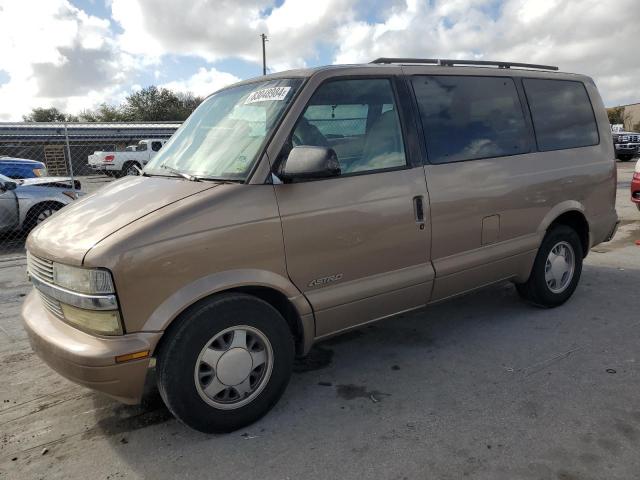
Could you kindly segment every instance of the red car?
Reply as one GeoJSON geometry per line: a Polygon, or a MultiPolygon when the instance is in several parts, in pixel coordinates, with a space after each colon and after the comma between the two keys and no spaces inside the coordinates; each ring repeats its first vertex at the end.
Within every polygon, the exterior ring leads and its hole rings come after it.
{"type": "Polygon", "coordinates": [[[635,203],[640,211],[640,159],[636,164],[631,184],[631,200],[635,203]]]}

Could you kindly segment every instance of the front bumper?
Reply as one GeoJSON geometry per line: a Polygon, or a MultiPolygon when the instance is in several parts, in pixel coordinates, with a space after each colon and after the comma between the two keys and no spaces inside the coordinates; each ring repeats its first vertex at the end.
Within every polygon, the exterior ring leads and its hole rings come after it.
{"type": "Polygon", "coordinates": [[[163,333],[157,332],[143,332],[111,337],[95,336],[81,331],[52,316],[45,308],[37,291],[33,289],[26,298],[22,308],[22,316],[32,348],[44,362],[61,375],[76,383],[109,395],[124,403],[132,404],[139,403],[142,396],[150,358],[130,361],[116,364],[115,357],[145,350],[153,351],[163,333]]]}
{"type": "Polygon", "coordinates": [[[629,154],[638,152],[640,147],[640,143],[621,143],[623,144],[616,143],[614,145],[616,152],[623,153],[629,153],[629,154]]]}

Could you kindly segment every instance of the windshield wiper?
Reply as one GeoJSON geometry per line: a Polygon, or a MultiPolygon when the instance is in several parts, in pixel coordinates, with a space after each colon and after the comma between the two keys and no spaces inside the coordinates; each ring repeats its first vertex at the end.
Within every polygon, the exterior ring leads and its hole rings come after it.
{"type": "Polygon", "coordinates": [[[244,183],[244,180],[238,179],[228,179],[211,177],[201,176],[196,176],[197,180],[211,181],[215,182],[226,183],[244,183]]]}
{"type": "Polygon", "coordinates": [[[194,176],[184,172],[178,170],[163,163],[160,167],[172,173],[180,176],[190,181],[191,181],[197,182],[201,180],[194,176]]]}

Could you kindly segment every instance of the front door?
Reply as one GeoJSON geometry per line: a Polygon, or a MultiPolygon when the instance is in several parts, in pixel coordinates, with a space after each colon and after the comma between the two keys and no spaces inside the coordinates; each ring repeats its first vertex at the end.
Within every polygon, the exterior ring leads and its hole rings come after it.
{"type": "Polygon", "coordinates": [[[330,146],[336,151],[341,167],[341,175],[337,177],[274,186],[281,215],[288,273],[291,279],[310,301],[316,317],[316,336],[321,336],[422,305],[428,301],[434,273],[429,261],[430,233],[427,190],[422,166],[412,167],[407,159],[392,81],[388,78],[330,80],[318,87],[293,131],[286,149],[298,145],[330,146]]]}

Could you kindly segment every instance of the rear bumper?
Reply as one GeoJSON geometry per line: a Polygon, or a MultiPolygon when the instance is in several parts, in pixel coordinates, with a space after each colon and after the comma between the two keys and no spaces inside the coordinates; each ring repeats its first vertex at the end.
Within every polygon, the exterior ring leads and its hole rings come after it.
{"type": "Polygon", "coordinates": [[[610,213],[593,218],[591,218],[589,223],[590,243],[590,248],[603,242],[606,242],[611,240],[615,234],[619,225],[620,221],[615,210],[610,212],[610,213]]]}
{"type": "Polygon", "coordinates": [[[52,316],[44,307],[38,293],[33,289],[26,298],[22,310],[22,317],[32,348],[44,362],[61,375],[76,383],[109,395],[124,403],[134,404],[139,402],[142,396],[150,358],[119,363],[115,363],[115,356],[146,350],[153,351],[162,333],[137,333],[114,337],[98,337],[80,331],[52,316]]]}
{"type": "Polygon", "coordinates": [[[93,170],[100,171],[107,171],[119,170],[119,169],[116,165],[110,164],[90,164],[90,166],[93,170]]]}

